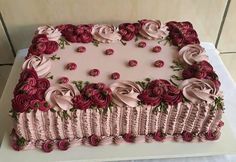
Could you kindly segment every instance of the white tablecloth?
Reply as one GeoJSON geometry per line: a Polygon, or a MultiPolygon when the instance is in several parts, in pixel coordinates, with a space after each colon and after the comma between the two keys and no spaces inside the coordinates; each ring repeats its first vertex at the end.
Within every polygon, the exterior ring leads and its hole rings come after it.
{"type": "MultiPolygon", "coordinates": [[[[230,126],[236,135],[236,86],[233,80],[220,58],[219,53],[215,48],[212,43],[202,43],[202,45],[206,50],[209,55],[210,62],[211,62],[221,81],[222,85],[221,87],[224,92],[225,100],[225,105],[226,109],[225,113],[226,115],[226,119],[229,120],[230,126]]],[[[11,122],[7,115],[10,108],[13,89],[17,82],[18,78],[15,74],[19,75],[20,71],[20,67],[22,64],[25,56],[27,52],[27,48],[22,50],[18,51],[13,67],[2,96],[0,102],[0,107],[1,111],[0,116],[0,143],[1,145],[2,138],[5,132],[10,131],[9,123],[11,122]]],[[[139,162],[152,162],[156,161],[165,162],[200,162],[198,161],[205,162],[223,162],[227,161],[228,162],[233,161],[231,162],[236,162],[236,155],[224,155],[222,156],[215,156],[201,157],[183,158],[169,159],[147,160],[139,160],[139,162]]],[[[1,161],[1,155],[0,158],[1,161]]]]}

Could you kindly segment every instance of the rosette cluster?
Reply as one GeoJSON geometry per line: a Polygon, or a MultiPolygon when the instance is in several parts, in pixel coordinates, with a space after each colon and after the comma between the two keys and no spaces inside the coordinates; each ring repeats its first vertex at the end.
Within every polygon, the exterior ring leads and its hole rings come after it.
{"type": "Polygon", "coordinates": [[[31,109],[36,110],[38,109],[42,111],[48,111],[50,107],[48,103],[45,100],[44,95],[45,91],[49,88],[50,84],[50,82],[45,78],[39,78],[36,72],[33,68],[29,68],[31,69],[26,69],[22,71],[19,81],[15,88],[14,93],[14,97],[12,100],[12,106],[14,111],[17,112],[25,112],[31,109]]]}
{"type": "Polygon", "coordinates": [[[174,45],[179,46],[177,47],[181,48],[186,45],[191,44],[199,44],[200,42],[198,38],[197,32],[193,29],[193,27],[191,23],[186,21],[187,22],[179,22],[171,21],[166,24],[168,27],[169,32],[169,36],[173,44],[174,45]]]}
{"type": "Polygon", "coordinates": [[[28,57],[32,56],[33,55],[39,56],[43,54],[51,54],[58,50],[59,46],[59,44],[58,43],[61,36],[61,32],[57,29],[51,26],[43,26],[39,27],[35,34],[35,35],[32,41],[32,45],[29,48],[28,53],[28,57]]]}
{"type": "Polygon", "coordinates": [[[161,80],[154,80],[149,83],[148,84],[146,89],[144,89],[138,97],[141,101],[144,104],[154,106],[158,106],[162,103],[164,103],[170,105],[175,105],[182,101],[183,98],[182,91],[175,86],[171,84],[167,80],[163,80],[159,79],[161,80]]]}

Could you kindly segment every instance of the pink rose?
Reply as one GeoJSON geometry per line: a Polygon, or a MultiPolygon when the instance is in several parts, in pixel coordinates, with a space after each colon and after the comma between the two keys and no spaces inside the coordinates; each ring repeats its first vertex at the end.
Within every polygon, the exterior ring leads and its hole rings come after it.
{"type": "Polygon", "coordinates": [[[47,48],[47,47],[46,43],[48,42],[41,42],[33,44],[29,47],[29,51],[28,51],[30,54],[38,56],[44,53],[47,48]]]}
{"type": "Polygon", "coordinates": [[[12,106],[14,111],[19,112],[23,112],[27,111],[30,106],[30,96],[25,94],[20,94],[16,96],[12,99],[12,106]]]}
{"type": "Polygon", "coordinates": [[[189,132],[185,131],[182,133],[182,136],[183,140],[187,142],[191,142],[193,139],[193,134],[189,132]]]}
{"type": "Polygon", "coordinates": [[[44,44],[46,44],[46,48],[44,52],[46,53],[44,54],[51,54],[56,51],[58,50],[59,46],[57,42],[55,41],[49,41],[44,44]]]}
{"type": "Polygon", "coordinates": [[[37,80],[37,88],[41,89],[46,90],[50,87],[50,83],[48,79],[44,78],[41,78],[37,80]]]}
{"type": "Polygon", "coordinates": [[[181,90],[176,87],[172,85],[168,85],[165,93],[163,96],[163,100],[170,105],[175,105],[182,101],[182,97],[183,98],[181,90]]]}
{"type": "Polygon", "coordinates": [[[32,41],[32,44],[43,43],[49,42],[48,41],[48,39],[46,35],[44,34],[38,34],[35,36],[34,37],[32,41]]]}
{"type": "Polygon", "coordinates": [[[68,139],[63,139],[59,141],[58,140],[57,146],[59,147],[57,148],[63,151],[68,150],[68,149],[70,145],[70,143],[68,139]]]}
{"type": "Polygon", "coordinates": [[[158,131],[154,134],[153,135],[153,139],[157,141],[163,141],[165,138],[165,134],[160,131],[158,131]]]}
{"type": "Polygon", "coordinates": [[[133,143],[135,142],[135,139],[136,137],[130,133],[125,133],[123,136],[123,138],[126,142],[133,143]]]}
{"type": "Polygon", "coordinates": [[[85,110],[89,108],[91,106],[92,102],[88,99],[85,99],[87,98],[81,95],[78,95],[76,96],[72,99],[73,105],[74,107],[78,109],[85,110]]]}
{"type": "Polygon", "coordinates": [[[94,146],[98,146],[101,140],[97,135],[94,134],[88,137],[88,141],[90,144],[90,145],[94,146]]]}

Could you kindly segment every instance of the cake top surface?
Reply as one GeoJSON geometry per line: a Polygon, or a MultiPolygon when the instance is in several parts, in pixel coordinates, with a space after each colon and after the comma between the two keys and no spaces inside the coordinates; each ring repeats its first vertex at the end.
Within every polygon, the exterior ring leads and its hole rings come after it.
{"type": "Polygon", "coordinates": [[[216,107],[222,107],[222,98],[219,92],[220,82],[217,75],[209,62],[205,50],[200,46],[200,42],[197,34],[190,22],[176,22],[172,21],[164,24],[156,20],[142,20],[135,23],[125,23],[121,24],[117,27],[109,24],[93,24],[79,25],[65,24],[54,27],[52,26],[42,26],[37,29],[25,61],[22,66],[22,72],[19,81],[14,91],[14,97],[12,101],[13,111],[18,112],[23,112],[38,109],[42,111],[65,111],[73,109],[86,109],[95,107],[105,109],[113,105],[134,107],[140,104],[144,104],[159,107],[163,107],[163,105],[175,105],[181,102],[189,102],[194,104],[203,103],[212,104],[216,107]]]}

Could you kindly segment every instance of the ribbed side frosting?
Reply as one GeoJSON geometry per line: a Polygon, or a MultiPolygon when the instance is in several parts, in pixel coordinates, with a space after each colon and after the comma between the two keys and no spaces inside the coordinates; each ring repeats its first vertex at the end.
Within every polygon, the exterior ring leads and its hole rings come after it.
{"type": "Polygon", "coordinates": [[[70,117],[63,119],[56,113],[48,111],[49,112],[34,111],[27,113],[21,113],[17,123],[15,123],[15,127],[16,133],[32,143],[38,140],[45,140],[49,139],[53,140],[66,138],[71,139],[78,140],[84,137],[88,137],[93,134],[100,136],[105,139],[109,144],[110,140],[109,136],[120,136],[126,133],[131,133],[136,136],[146,135],[160,131],[169,135],[180,134],[184,131],[195,133],[206,132],[210,130],[215,131],[222,117],[223,110],[211,110],[211,105],[201,104],[179,103],[180,104],[168,107],[166,112],[153,111],[153,107],[144,105],[132,108],[133,107],[112,107],[112,112],[110,109],[105,113],[101,113],[97,110],[93,109],[89,109],[85,111],[78,110],[74,112],[68,112],[70,117]]]}

